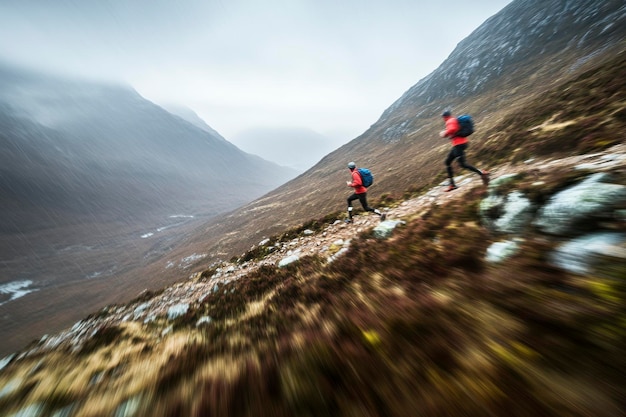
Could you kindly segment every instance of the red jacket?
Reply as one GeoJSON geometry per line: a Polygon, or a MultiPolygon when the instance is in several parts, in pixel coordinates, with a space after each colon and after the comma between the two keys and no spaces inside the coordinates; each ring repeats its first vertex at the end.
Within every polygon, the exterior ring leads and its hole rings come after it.
{"type": "Polygon", "coordinates": [[[366,187],[364,187],[362,183],[362,179],[359,172],[358,173],[358,169],[355,168],[351,173],[352,177],[352,182],[349,186],[354,188],[354,193],[359,194],[366,193],[367,191],[366,187]]]}
{"type": "Polygon", "coordinates": [[[445,137],[451,138],[452,146],[468,143],[468,139],[465,137],[456,137],[455,135],[460,128],[458,120],[454,117],[448,117],[445,121],[445,137]]]}

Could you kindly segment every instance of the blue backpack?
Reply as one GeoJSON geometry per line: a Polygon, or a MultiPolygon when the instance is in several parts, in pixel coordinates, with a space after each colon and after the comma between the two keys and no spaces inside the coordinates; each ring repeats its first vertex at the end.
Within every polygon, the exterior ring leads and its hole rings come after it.
{"type": "Polygon", "coordinates": [[[474,133],[474,124],[472,119],[470,115],[465,114],[457,117],[459,124],[459,129],[454,136],[461,137],[467,137],[474,133]]]}
{"type": "Polygon", "coordinates": [[[373,175],[369,169],[365,168],[358,168],[358,171],[361,177],[363,186],[367,188],[368,187],[370,187],[373,183],[373,179],[374,181],[373,175]]]}

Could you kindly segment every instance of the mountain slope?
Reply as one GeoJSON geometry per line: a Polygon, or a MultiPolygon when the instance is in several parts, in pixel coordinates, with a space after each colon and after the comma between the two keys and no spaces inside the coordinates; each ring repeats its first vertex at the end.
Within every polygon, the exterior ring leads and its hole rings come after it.
{"type": "MultiPolygon", "coordinates": [[[[146,291],[128,304],[108,305],[61,334],[42,337],[20,353],[0,363],[0,407],[12,413],[89,416],[108,415],[176,415],[289,416],[293,415],[450,416],[621,416],[626,406],[623,394],[625,300],[623,246],[599,262],[600,268],[589,275],[569,274],[550,263],[547,254],[560,243],[531,228],[524,231],[519,255],[504,263],[487,264],[486,247],[502,237],[489,231],[476,213],[487,192],[470,174],[461,183],[458,193],[443,193],[436,186],[443,178],[441,160],[449,146],[421,130],[386,142],[371,132],[326,157],[318,166],[277,190],[199,230],[184,248],[162,255],[162,263],[177,264],[192,254],[209,254],[185,270],[193,278],[158,291],[146,291]],[[388,242],[372,238],[370,217],[361,215],[355,230],[334,222],[343,215],[345,163],[357,154],[385,162],[392,171],[378,167],[373,201],[379,189],[389,190],[387,209],[407,222],[388,242]],[[270,247],[257,244],[270,235],[286,256],[309,240],[312,253],[334,254],[343,245],[330,237],[352,238],[349,251],[329,264],[320,255],[302,256],[300,262],[276,269],[276,258],[262,259],[270,247]],[[243,254],[230,268],[210,260],[243,254]],[[259,268],[244,276],[236,268],[253,268],[259,268]]],[[[565,69],[560,78],[538,76],[548,86],[540,94],[521,82],[490,119],[479,115],[480,127],[469,153],[470,161],[490,166],[495,176],[521,170],[521,181],[503,185],[496,192],[521,191],[542,202],[588,173],[577,164],[592,160],[622,188],[626,186],[622,132],[626,127],[626,55],[623,43],[615,43],[583,67],[565,69]],[[606,169],[605,162],[621,161],[621,165],[606,169]],[[620,155],[611,154],[613,144],[620,144],[620,155]]],[[[613,231],[624,231],[623,206],[594,220],[613,231]]],[[[498,101],[490,90],[472,101],[486,103],[498,101]]],[[[149,278],[175,274],[172,270],[153,269],[149,278]]],[[[438,108],[430,128],[434,137],[440,124],[438,108]]],[[[576,61],[576,50],[568,50],[571,62],[576,61]]],[[[402,129],[403,125],[390,123],[386,127],[402,129]]]]}
{"type": "MultiPolygon", "coordinates": [[[[380,119],[359,137],[328,155],[304,174],[214,223],[194,239],[193,251],[202,251],[213,259],[235,255],[280,229],[323,217],[326,213],[343,211],[350,191],[345,185],[348,160],[372,168],[377,181],[368,194],[369,201],[378,204],[437,183],[445,178],[444,159],[450,144],[437,136],[443,125],[440,115],[443,109],[451,108],[454,113],[469,112],[475,117],[477,132],[471,138],[467,155],[470,162],[483,170],[508,158],[531,157],[535,151],[531,146],[523,152],[518,150],[531,135],[547,146],[555,138],[553,147],[566,153],[571,152],[566,136],[578,142],[587,140],[590,130],[597,129],[620,131],[624,130],[623,107],[623,53],[626,48],[626,5],[620,1],[595,2],[590,0],[558,1],[517,0],[489,19],[459,44],[439,68],[413,86],[384,112],[380,119]],[[536,126],[548,121],[569,123],[566,129],[535,130],[536,126]],[[574,105],[566,87],[582,93],[574,105]],[[547,113],[534,112],[534,106],[541,106],[547,113]],[[568,83],[578,79],[583,86],[568,83]],[[545,101],[546,91],[551,93],[549,102],[545,101]]],[[[610,134],[613,141],[620,138],[610,134]]]]}

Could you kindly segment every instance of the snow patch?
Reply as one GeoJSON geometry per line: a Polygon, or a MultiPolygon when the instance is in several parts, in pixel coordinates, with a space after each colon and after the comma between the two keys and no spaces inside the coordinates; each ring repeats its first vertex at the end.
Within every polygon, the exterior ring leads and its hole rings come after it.
{"type": "Polygon", "coordinates": [[[0,285],[0,306],[17,299],[22,297],[31,292],[38,291],[34,288],[30,288],[34,281],[28,280],[23,280],[21,281],[15,281],[0,285]]]}

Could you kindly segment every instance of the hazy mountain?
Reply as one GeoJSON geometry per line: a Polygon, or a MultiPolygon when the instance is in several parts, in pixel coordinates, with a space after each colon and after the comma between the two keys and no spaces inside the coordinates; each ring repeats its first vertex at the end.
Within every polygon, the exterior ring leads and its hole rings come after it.
{"type": "MultiPolygon", "coordinates": [[[[180,213],[213,215],[236,207],[259,196],[293,176],[293,172],[245,153],[207,129],[202,130],[144,99],[133,90],[127,87],[64,79],[9,69],[0,67],[0,101],[3,119],[2,131],[4,147],[2,157],[3,189],[12,189],[12,198],[5,192],[2,197],[9,203],[28,209],[57,209],[59,216],[70,210],[73,221],[85,214],[91,216],[143,218],[147,216],[180,213]],[[40,204],[43,197],[50,204],[40,204]]],[[[23,223],[28,224],[32,219],[25,219],[23,223]]]]}
{"type": "Polygon", "coordinates": [[[259,196],[294,176],[295,172],[243,152],[207,127],[202,130],[144,99],[128,87],[64,79],[5,67],[0,67],[0,134],[2,138],[0,190],[2,197],[0,231],[24,231],[51,226],[45,223],[52,219],[56,225],[123,219],[141,222],[171,214],[212,215],[232,209],[259,196]]]}
{"type": "Polygon", "coordinates": [[[218,138],[225,140],[219,133],[212,128],[199,116],[191,109],[187,107],[173,104],[161,104],[159,105],[172,114],[176,115],[197,127],[211,134],[213,137],[218,138]]]}
{"type": "Polygon", "coordinates": [[[231,138],[232,142],[242,149],[283,166],[289,167],[302,172],[311,167],[327,154],[335,149],[332,140],[312,130],[303,128],[257,128],[242,132],[231,138]]]}

